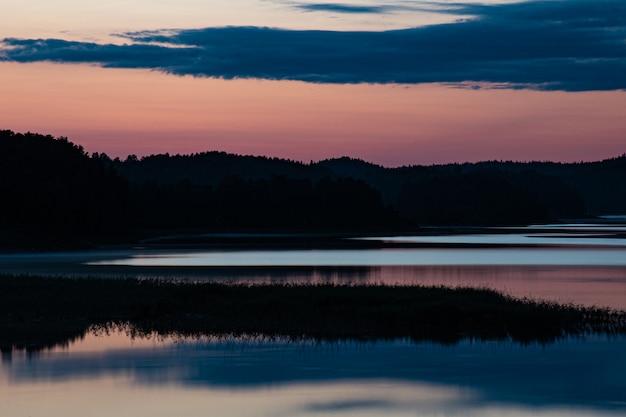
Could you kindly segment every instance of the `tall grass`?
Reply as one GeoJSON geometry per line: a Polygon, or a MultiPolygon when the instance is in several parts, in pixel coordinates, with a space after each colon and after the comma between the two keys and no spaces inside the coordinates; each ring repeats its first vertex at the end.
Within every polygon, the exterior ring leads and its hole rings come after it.
{"type": "Polygon", "coordinates": [[[414,339],[451,343],[467,338],[549,342],[565,336],[595,333],[626,333],[626,313],[606,309],[513,298],[488,289],[407,286],[303,285],[277,284],[251,285],[231,285],[219,283],[184,283],[160,280],[71,278],[46,278],[30,276],[0,276],[0,346],[4,350],[20,347],[34,349],[78,336],[92,325],[127,323],[138,331],[195,335],[200,334],[260,334],[298,338],[340,339],[369,339],[406,337],[414,339]]]}

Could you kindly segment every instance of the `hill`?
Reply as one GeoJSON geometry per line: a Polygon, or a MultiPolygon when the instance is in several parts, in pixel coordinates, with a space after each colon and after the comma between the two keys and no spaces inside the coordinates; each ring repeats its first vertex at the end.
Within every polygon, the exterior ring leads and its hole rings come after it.
{"type": "Polygon", "coordinates": [[[387,168],[349,157],[306,163],[282,159],[209,152],[186,155],[153,155],[141,158],[131,155],[124,160],[97,153],[91,155],[66,139],[31,133],[23,134],[0,130],[0,190],[6,203],[0,206],[0,246],[41,246],[131,240],[146,236],[184,231],[191,233],[219,231],[327,231],[360,232],[403,230],[429,225],[512,225],[626,212],[626,155],[602,161],[574,163],[489,161],[474,163],[387,168]]]}
{"type": "Polygon", "coordinates": [[[92,158],[80,147],[63,138],[30,133],[20,134],[5,130],[0,132],[0,194],[3,202],[0,206],[0,245],[5,247],[74,246],[95,239],[116,239],[126,231],[130,223],[128,216],[129,191],[127,181],[118,175],[112,167],[108,166],[96,158],[92,158]]]}
{"type": "Polygon", "coordinates": [[[242,156],[216,152],[188,155],[154,155],[139,159],[116,160],[111,162],[118,172],[138,187],[147,185],[170,186],[183,183],[199,186],[218,187],[224,181],[236,178],[246,181],[270,181],[274,178],[282,177],[297,181],[308,181],[314,184],[324,178],[334,180],[345,178],[361,181],[379,193],[385,204],[404,220],[417,225],[466,225],[521,224],[626,212],[626,185],[620,180],[626,173],[626,156],[598,162],[568,164],[548,162],[491,162],[388,168],[346,157],[305,164],[300,162],[264,157],[242,156]]]}

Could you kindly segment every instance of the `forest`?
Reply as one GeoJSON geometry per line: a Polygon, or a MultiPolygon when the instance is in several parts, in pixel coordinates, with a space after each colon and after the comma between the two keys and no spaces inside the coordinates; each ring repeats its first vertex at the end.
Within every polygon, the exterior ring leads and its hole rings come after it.
{"type": "Polygon", "coordinates": [[[141,157],[111,158],[103,153],[88,154],[83,148],[63,137],[3,130],[0,134],[0,194],[3,202],[0,206],[0,247],[5,249],[91,246],[95,244],[135,242],[148,237],[175,233],[254,232],[356,232],[407,231],[426,226],[467,226],[520,225],[626,212],[626,155],[596,162],[569,163],[492,161],[473,163],[387,168],[348,157],[307,163],[268,157],[236,155],[213,151],[187,155],[160,154],[141,157]]]}

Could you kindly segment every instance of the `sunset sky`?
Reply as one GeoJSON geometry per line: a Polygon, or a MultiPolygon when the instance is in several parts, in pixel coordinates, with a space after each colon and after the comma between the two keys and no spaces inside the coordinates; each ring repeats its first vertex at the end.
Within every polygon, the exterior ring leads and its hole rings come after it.
{"type": "Polygon", "coordinates": [[[387,166],[488,160],[546,160],[567,161],[598,160],[626,153],[626,2],[622,0],[482,1],[453,0],[403,1],[348,0],[337,2],[266,0],[0,0],[0,128],[65,136],[90,152],[105,152],[111,156],[188,153],[215,150],[309,161],[347,155],[387,166]]]}

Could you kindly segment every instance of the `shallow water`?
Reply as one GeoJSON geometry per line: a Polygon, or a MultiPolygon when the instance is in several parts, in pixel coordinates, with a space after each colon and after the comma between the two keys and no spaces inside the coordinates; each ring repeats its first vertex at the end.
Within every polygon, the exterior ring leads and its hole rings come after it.
{"type": "Polygon", "coordinates": [[[105,336],[90,335],[66,347],[36,354],[16,353],[4,355],[0,371],[0,411],[6,416],[158,416],[162,415],[199,416],[209,415],[230,416],[432,416],[436,415],[457,416],[617,416],[626,414],[626,337],[611,338],[591,336],[585,339],[569,339],[545,346],[537,345],[522,346],[514,343],[465,341],[453,346],[402,341],[324,343],[320,342],[230,338],[214,339],[130,338],[121,331],[105,336]]]}

